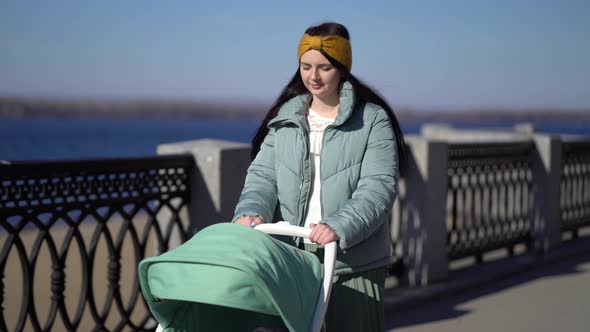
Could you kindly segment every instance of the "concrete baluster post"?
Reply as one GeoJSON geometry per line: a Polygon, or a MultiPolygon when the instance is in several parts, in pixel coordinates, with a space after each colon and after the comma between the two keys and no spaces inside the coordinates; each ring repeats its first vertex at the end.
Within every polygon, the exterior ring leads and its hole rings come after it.
{"type": "Polygon", "coordinates": [[[244,183],[246,172],[250,162],[250,145],[241,143],[212,139],[203,139],[198,140],[159,145],[157,149],[158,154],[191,154],[194,158],[196,167],[192,175],[193,181],[191,185],[191,200],[189,204],[190,233],[192,234],[214,223],[230,221],[244,183]]]}
{"type": "Polygon", "coordinates": [[[562,144],[560,137],[558,136],[536,134],[532,136],[535,143],[535,149],[532,156],[533,164],[533,191],[534,199],[533,210],[531,216],[531,223],[533,247],[540,255],[558,247],[561,242],[561,221],[560,200],[562,164],[561,148],[562,144]]]}
{"type": "Polygon", "coordinates": [[[394,214],[393,229],[399,229],[402,243],[402,255],[408,272],[407,279],[410,286],[425,286],[433,282],[446,279],[448,274],[446,215],[447,173],[448,147],[446,142],[434,141],[415,136],[408,136],[405,142],[409,145],[407,171],[400,186],[404,189],[401,207],[401,213],[394,214]]]}

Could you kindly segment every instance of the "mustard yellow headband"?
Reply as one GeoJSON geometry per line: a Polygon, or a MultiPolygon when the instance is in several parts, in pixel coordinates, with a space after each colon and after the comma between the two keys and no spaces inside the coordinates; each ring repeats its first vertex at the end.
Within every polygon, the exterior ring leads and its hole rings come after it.
{"type": "Polygon", "coordinates": [[[327,36],[323,37],[319,36],[313,36],[306,34],[304,34],[298,46],[298,60],[300,60],[302,55],[310,49],[322,50],[327,54],[346,67],[350,71],[352,63],[352,52],[350,42],[346,39],[339,36],[327,36]]]}

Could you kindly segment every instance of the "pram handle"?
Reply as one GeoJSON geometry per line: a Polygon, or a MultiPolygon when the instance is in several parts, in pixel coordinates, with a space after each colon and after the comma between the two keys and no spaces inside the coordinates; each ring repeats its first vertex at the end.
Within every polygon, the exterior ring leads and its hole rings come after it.
{"type": "MultiPolygon", "coordinates": [[[[337,247],[336,242],[329,242],[324,248],[324,273],[323,280],[315,312],[311,331],[318,332],[320,331],[323,324],[324,318],[329,300],[332,286],[334,272],[337,247]]],[[[309,238],[312,230],[308,228],[291,225],[289,222],[281,221],[283,222],[271,223],[264,223],[257,226],[254,229],[261,231],[267,234],[293,236],[305,238],[309,238]]]]}

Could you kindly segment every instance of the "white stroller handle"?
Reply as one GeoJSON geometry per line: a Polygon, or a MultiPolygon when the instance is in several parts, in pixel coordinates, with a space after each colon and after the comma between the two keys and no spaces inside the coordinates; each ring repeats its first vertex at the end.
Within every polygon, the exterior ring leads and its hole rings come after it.
{"type": "MultiPolygon", "coordinates": [[[[314,315],[311,332],[319,332],[323,324],[324,318],[329,300],[332,286],[337,246],[336,242],[330,242],[325,246],[324,253],[324,272],[323,281],[314,315]]],[[[282,235],[309,238],[312,230],[311,229],[292,225],[289,222],[283,221],[282,222],[272,223],[266,223],[258,225],[254,229],[261,231],[267,234],[282,235]]]]}

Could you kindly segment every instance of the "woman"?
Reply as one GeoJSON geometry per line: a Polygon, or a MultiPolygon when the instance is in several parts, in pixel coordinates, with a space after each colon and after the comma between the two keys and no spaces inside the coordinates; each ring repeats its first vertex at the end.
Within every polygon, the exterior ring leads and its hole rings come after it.
{"type": "Polygon", "coordinates": [[[310,241],[295,244],[319,255],[322,246],[333,241],[338,241],[336,277],[324,326],[327,331],[380,331],[384,330],[382,294],[387,267],[393,261],[389,227],[390,212],[396,196],[399,171],[404,159],[404,142],[399,125],[391,109],[385,101],[351,74],[352,56],[349,33],[343,25],[330,22],[308,28],[298,46],[299,68],[266,116],[253,139],[252,158],[243,190],[235,211],[234,222],[252,227],[265,222],[285,220],[295,225],[312,228],[310,241]]]}

